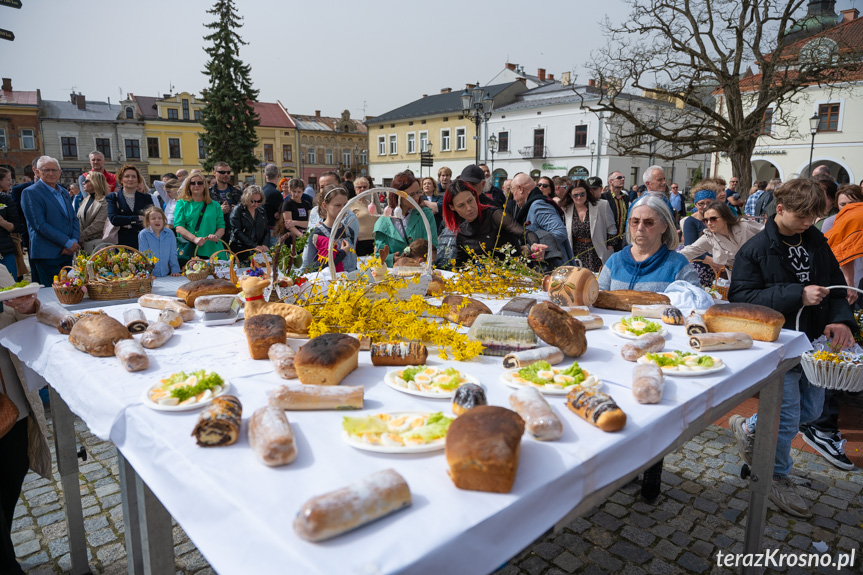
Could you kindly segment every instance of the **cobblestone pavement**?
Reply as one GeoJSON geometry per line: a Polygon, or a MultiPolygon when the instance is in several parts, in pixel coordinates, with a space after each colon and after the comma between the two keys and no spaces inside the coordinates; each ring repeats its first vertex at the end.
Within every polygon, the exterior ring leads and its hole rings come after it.
{"type": "MultiPolygon", "coordinates": [[[[742,552],[748,496],[747,483],[739,478],[740,462],[730,431],[713,425],[665,459],[662,494],[654,506],[639,501],[639,484],[631,482],[583,517],[575,520],[559,533],[545,535],[498,570],[497,575],[559,575],[565,573],[655,575],[694,573],[716,574],[736,572],[716,565],[717,550],[742,552]]],[[[765,535],[765,548],[791,553],[814,552],[813,543],[824,541],[830,554],[856,549],[856,566],[841,573],[863,573],[861,550],[863,539],[863,473],[858,469],[848,472],[835,469],[818,456],[794,450],[795,467],[792,475],[815,515],[810,521],[796,520],[780,513],[770,504],[765,535]]],[[[86,447],[90,457],[80,468],[80,482],[91,568],[94,574],[120,574],[126,572],[122,511],[115,446],[91,435],[82,421],[75,421],[79,442],[86,447]]],[[[15,516],[11,535],[19,560],[29,574],[58,574],[71,568],[60,484],[28,474],[15,516]]],[[[178,575],[206,575],[214,572],[179,526],[174,526],[174,550],[178,575]]],[[[791,575],[814,573],[815,569],[781,568],[774,571],[791,575]]],[[[836,573],[835,569],[824,568],[823,573],[836,573]]]]}

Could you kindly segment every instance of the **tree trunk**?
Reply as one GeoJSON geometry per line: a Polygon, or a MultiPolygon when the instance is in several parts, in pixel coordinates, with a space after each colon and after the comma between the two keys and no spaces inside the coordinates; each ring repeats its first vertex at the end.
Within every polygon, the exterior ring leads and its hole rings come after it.
{"type": "Polygon", "coordinates": [[[739,141],[738,148],[729,153],[729,157],[732,167],[732,175],[738,178],[737,192],[742,198],[747,199],[754,178],[753,177],[751,157],[755,146],[755,140],[739,141]]]}

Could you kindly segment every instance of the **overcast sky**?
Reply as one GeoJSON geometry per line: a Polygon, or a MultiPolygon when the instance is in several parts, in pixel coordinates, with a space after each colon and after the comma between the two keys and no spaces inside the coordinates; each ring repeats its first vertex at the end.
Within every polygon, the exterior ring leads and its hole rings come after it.
{"type": "MultiPolygon", "coordinates": [[[[291,112],[337,116],[347,108],[355,118],[378,115],[448,86],[457,91],[478,80],[485,85],[508,61],[520,64],[532,75],[541,67],[558,77],[562,71],[578,72],[578,81],[587,83],[582,67],[592,47],[604,41],[601,24],[607,14],[616,23],[627,17],[628,7],[623,0],[562,0],[474,2],[459,0],[424,2],[397,0],[286,2],[282,0],[236,0],[237,11],[245,18],[240,34],[249,43],[241,49],[240,58],[252,67],[252,80],[263,102],[281,101],[291,112]]],[[[207,59],[203,47],[212,0],[22,0],[22,9],[0,7],[0,27],[15,32],[15,42],[0,41],[0,75],[12,78],[14,90],[41,90],[43,99],[66,100],[73,89],[92,100],[116,102],[130,92],[153,96],[184,90],[198,95],[208,82],[201,72],[207,59]]],[[[838,0],[836,11],[851,7],[856,0],[838,0]]]]}

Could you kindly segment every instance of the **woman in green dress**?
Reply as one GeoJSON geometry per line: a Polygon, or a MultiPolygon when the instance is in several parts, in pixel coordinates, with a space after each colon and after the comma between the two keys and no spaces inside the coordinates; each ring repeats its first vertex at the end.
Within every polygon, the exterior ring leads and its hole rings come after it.
{"type": "MultiPolygon", "coordinates": [[[[174,220],[175,230],[178,236],[178,245],[182,246],[187,241],[198,247],[197,257],[206,258],[222,248],[221,240],[225,232],[224,218],[220,205],[214,202],[208,192],[204,178],[200,170],[192,170],[180,188],[174,214],[174,220]]],[[[186,263],[180,261],[181,266],[186,263]]]]}

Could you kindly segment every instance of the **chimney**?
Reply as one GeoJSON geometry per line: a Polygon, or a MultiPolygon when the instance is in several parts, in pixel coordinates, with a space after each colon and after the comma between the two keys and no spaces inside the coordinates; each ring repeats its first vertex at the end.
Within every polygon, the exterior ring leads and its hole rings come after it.
{"type": "Polygon", "coordinates": [[[561,75],[561,85],[564,86],[569,86],[571,83],[571,72],[567,71],[568,72],[563,72],[561,75]]]}
{"type": "Polygon", "coordinates": [[[77,94],[74,92],[73,91],[70,95],[70,99],[71,103],[76,104],[77,104],[77,94]]]}
{"type": "Polygon", "coordinates": [[[588,86],[591,87],[596,87],[596,83],[595,79],[589,79],[588,86]]]}
{"type": "Polygon", "coordinates": [[[505,68],[509,70],[514,71],[516,70],[517,64],[507,62],[505,65],[505,68]]]}
{"type": "Polygon", "coordinates": [[[547,76],[548,80],[553,81],[554,81],[554,75],[552,74],[548,74],[547,76]]]}
{"type": "Polygon", "coordinates": [[[476,85],[471,83],[468,83],[464,86],[466,86],[466,91],[470,92],[474,87],[475,89],[476,85]]]}
{"type": "Polygon", "coordinates": [[[427,98],[428,96],[428,94],[424,94],[423,93],[422,98],[427,98]]]}
{"type": "MultiPolygon", "coordinates": [[[[841,23],[848,22],[857,19],[860,15],[859,11],[855,8],[843,10],[840,13],[842,18],[841,23]]],[[[6,79],[4,79],[4,90],[6,90],[6,79]]]]}
{"type": "Polygon", "coordinates": [[[171,98],[172,95],[170,94],[163,94],[163,99],[167,99],[171,98]]]}
{"type": "Polygon", "coordinates": [[[2,78],[2,91],[7,92],[11,92],[13,91],[11,78],[2,78]]]}
{"type": "Polygon", "coordinates": [[[86,99],[84,95],[79,93],[76,100],[77,109],[81,110],[85,110],[86,108],[86,99]]]}
{"type": "Polygon", "coordinates": [[[444,94],[451,93],[451,88],[447,87],[448,88],[442,88],[440,91],[441,94],[444,94]]]}
{"type": "Polygon", "coordinates": [[[545,81],[546,77],[546,70],[542,68],[539,68],[537,74],[539,80],[544,81],[545,81]]]}
{"type": "Polygon", "coordinates": [[[319,110],[315,110],[315,116],[316,118],[320,118],[321,116],[321,111],[319,110]]]}

